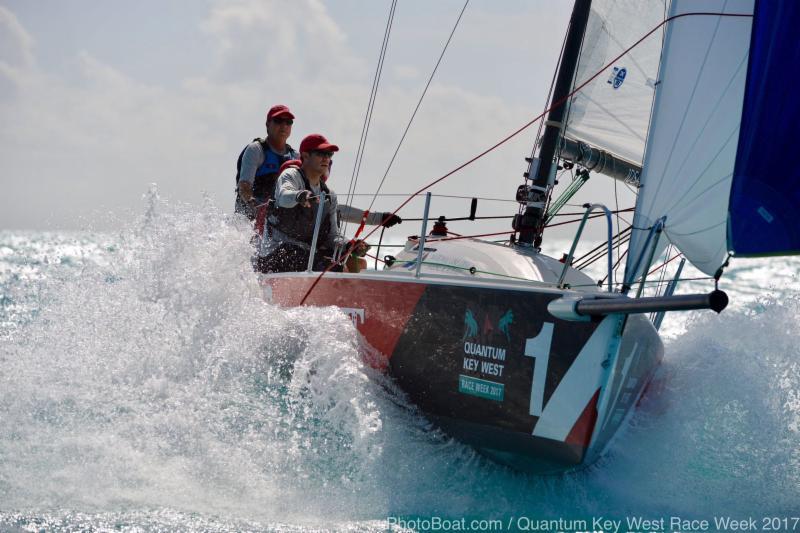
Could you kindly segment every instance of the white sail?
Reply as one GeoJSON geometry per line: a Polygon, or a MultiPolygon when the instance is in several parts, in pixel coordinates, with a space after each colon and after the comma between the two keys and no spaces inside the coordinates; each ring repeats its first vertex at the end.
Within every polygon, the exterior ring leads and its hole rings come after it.
{"type": "Polygon", "coordinates": [[[669,16],[685,13],[706,13],[683,16],[668,23],[648,142],[644,162],[626,271],[626,282],[637,278],[646,266],[642,260],[636,270],[637,259],[642,256],[649,229],[664,216],[664,229],[657,253],[670,241],[701,271],[713,275],[726,260],[727,252],[726,238],[728,202],[737,146],[747,68],[752,17],[717,16],[708,13],[753,14],[753,0],[673,0],[669,16]]]}
{"type": "MultiPolygon", "coordinates": [[[[642,162],[654,90],[653,85],[657,75],[662,42],[662,29],[659,29],[608,68],[578,93],[571,101],[565,134],[570,139],[581,141],[638,165],[642,162]]],[[[665,16],[664,0],[594,0],[588,20],[581,53],[574,80],[576,85],[583,82],[630,47],[648,31],[660,24],[665,16]]]]}

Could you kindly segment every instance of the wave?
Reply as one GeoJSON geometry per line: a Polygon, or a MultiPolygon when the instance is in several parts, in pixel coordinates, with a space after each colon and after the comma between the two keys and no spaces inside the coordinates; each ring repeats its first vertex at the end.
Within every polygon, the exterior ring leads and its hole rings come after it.
{"type": "MultiPolygon", "coordinates": [[[[0,338],[0,500],[5,521],[67,520],[84,512],[97,526],[105,520],[158,524],[205,516],[205,529],[250,527],[245,524],[294,524],[299,528],[335,523],[368,528],[390,516],[505,517],[525,513],[546,518],[652,513],[695,514],[789,512],[800,498],[800,371],[795,324],[800,316],[800,300],[792,290],[716,316],[693,313],[667,342],[665,363],[641,407],[599,463],[583,471],[552,477],[529,477],[497,465],[434,429],[392,382],[363,363],[366,350],[348,317],[332,308],[281,309],[264,302],[249,263],[251,248],[246,224],[207,205],[200,208],[167,203],[152,192],[145,213],[118,236],[87,237],[70,252],[74,260],[25,263],[33,274],[5,281],[25,310],[3,315],[9,326],[0,338]]],[[[50,235],[15,236],[16,248],[29,255],[69,238],[50,235]]]]}

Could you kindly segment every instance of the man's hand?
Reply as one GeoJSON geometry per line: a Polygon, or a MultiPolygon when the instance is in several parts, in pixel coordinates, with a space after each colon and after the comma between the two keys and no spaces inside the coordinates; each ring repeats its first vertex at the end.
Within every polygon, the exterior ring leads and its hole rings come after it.
{"type": "Polygon", "coordinates": [[[310,198],[311,200],[312,195],[311,191],[304,190],[297,193],[296,198],[296,202],[304,207],[311,207],[310,198]]]}
{"type": "Polygon", "coordinates": [[[366,254],[370,247],[367,243],[362,240],[350,240],[349,247],[351,251],[351,255],[362,257],[366,254]]]}
{"type": "Polygon", "coordinates": [[[387,228],[394,226],[394,225],[402,223],[401,217],[391,213],[384,213],[382,217],[382,221],[381,225],[387,228]]]}

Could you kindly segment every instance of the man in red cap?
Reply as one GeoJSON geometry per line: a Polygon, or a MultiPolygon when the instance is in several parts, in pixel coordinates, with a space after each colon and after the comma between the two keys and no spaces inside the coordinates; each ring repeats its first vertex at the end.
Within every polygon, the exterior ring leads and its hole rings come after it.
{"type": "MultiPolygon", "coordinates": [[[[288,167],[279,176],[274,195],[275,205],[268,218],[269,238],[265,238],[262,243],[257,264],[258,270],[262,272],[278,272],[301,271],[307,268],[316,221],[320,193],[325,192],[325,200],[315,253],[314,270],[323,270],[331,264],[331,258],[336,247],[345,247],[348,243],[346,238],[339,233],[337,218],[338,204],[336,194],[328,188],[323,178],[328,174],[333,155],[340,149],[320,134],[311,134],[304,138],[300,145],[301,167],[288,167]]],[[[361,241],[356,244],[356,252],[366,252],[366,244],[361,241]]]]}
{"type": "Polygon", "coordinates": [[[285,162],[299,157],[299,153],[287,144],[295,117],[286,105],[275,105],[269,109],[266,118],[267,139],[256,138],[241,152],[237,164],[237,191],[235,212],[243,214],[253,221],[255,217],[256,207],[268,200],[274,189],[281,165],[285,162]]]}

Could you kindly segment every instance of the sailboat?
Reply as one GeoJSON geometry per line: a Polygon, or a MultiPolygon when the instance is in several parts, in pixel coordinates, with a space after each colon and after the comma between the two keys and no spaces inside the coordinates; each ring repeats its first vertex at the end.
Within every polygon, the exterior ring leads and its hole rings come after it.
{"type": "Polygon", "coordinates": [[[516,197],[520,207],[513,220],[513,237],[507,242],[454,238],[448,233],[445,220],[431,218],[429,192],[420,230],[381,270],[346,273],[293,272],[261,275],[265,298],[281,306],[336,306],[351,317],[371,355],[367,362],[389,374],[414,404],[443,431],[495,460],[520,470],[538,473],[560,472],[588,465],[603,454],[645,390],[665,352],[657,331],[665,312],[698,309],[723,310],[728,298],[717,286],[730,257],[788,254],[800,251],[800,229],[791,216],[800,208],[800,173],[781,162],[797,135],[800,110],[785,71],[800,63],[800,51],[790,33],[800,22],[800,5],[790,1],[711,0],[577,0],[573,10],[552,93],[549,116],[516,197]],[[601,204],[587,204],[570,252],[560,259],[546,256],[540,249],[545,226],[590,175],[624,182],[638,191],[630,235],[613,237],[610,210],[601,204]],[[648,272],[669,245],[700,270],[713,278],[714,289],[704,294],[675,294],[681,268],[671,281],[645,293],[648,272]],[[574,253],[586,220],[598,213],[608,224],[606,282],[599,283],[574,265],[574,253]],[[628,241],[624,278],[615,280],[611,249],[628,241]],[[554,196],[557,169],[574,167],[576,177],[559,199],[554,196]]]}

